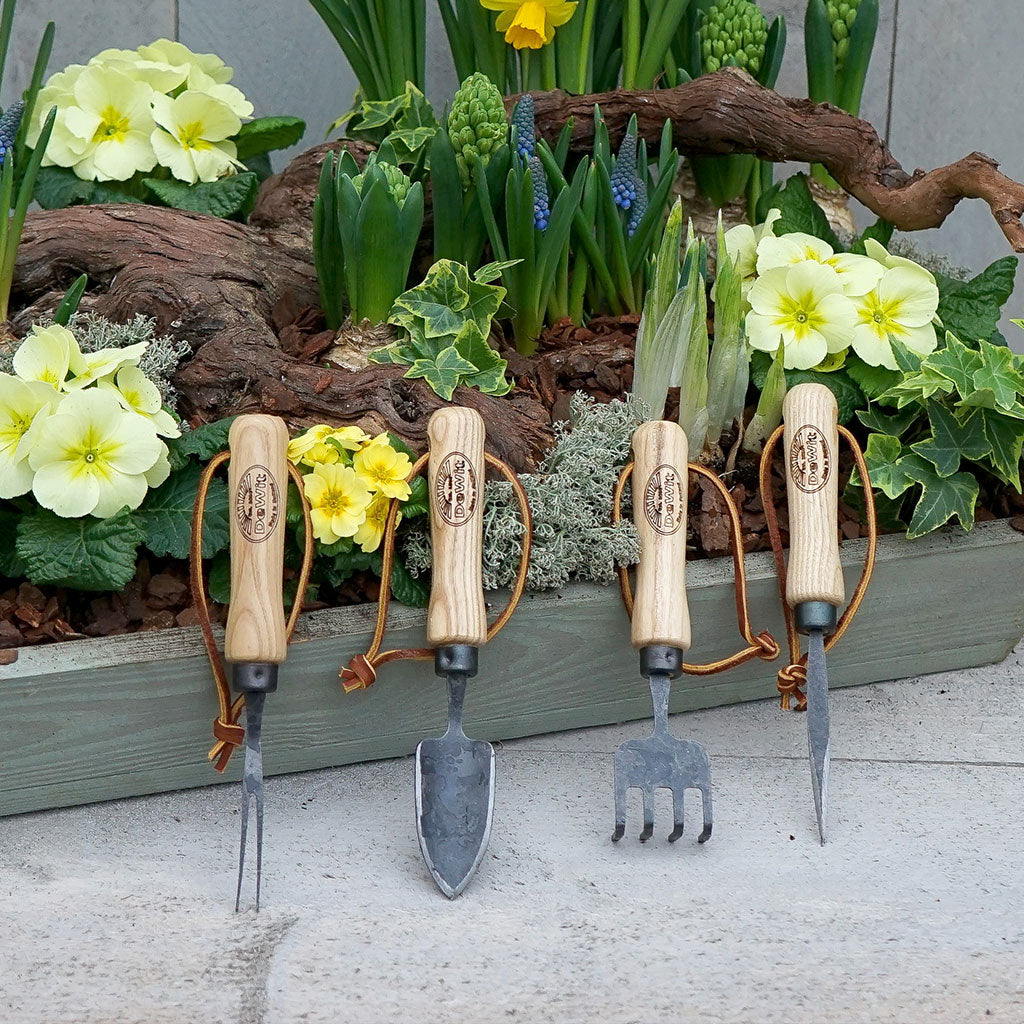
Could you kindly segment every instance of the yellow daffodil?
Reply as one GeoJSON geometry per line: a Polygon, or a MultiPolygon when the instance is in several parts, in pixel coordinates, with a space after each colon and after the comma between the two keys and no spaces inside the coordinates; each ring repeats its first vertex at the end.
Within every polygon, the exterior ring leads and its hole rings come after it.
{"type": "MultiPolygon", "coordinates": [[[[391,500],[386,495],[378,493],[371,502],[366,511],[366,518],[355,534],[354,539],[364,552],[371,553],[378,549],[382,540],[391,500]]],[[[400,512],[395,522],[401,522],[400,512]]]]}
{"type": "Polygon", "coordinates": [[[99,381],[99,387],[112,392],[125,410],[136,414],[151,422],[159,437],[176,438],[181,436],[181,432],[173,416],[163,408],[161,392],[136,365],[124,365],[113,374],[99,381]]]}
{"type": "Polygon", "coordinates": [[[91,64],[78,75],[73,85],[73,102],[64,110],[63,125],[67,132],[64,146],[47,148],[47,153],[59,165],[72,167],[78,177],[87,180],[126,180],[138,172],[152,170],[158,162],[149,138],[154,127],[151,109],[152,87],[112,67],[91,64]]]}
{"type": "Polygon", "coordinates": [[[24,381],[12,375],[0,374],[0,498],[12,498],[26,493],[31,489],[33,473],[28,461],[28,456],[46,418],[56,405],[60,396],[53,386],[37,381],[24,381]]]}
{"type": "Polygon", "coordinates": [[[754,226],[744,223],[735,225],[723,234],[727,252],[732,259],[741,278],[743,295],[745,299],[756,278],[758,246],[762,239],[773,236],[774,225],[781,217],[781,212],[773,207],[762,224],[754,226]]]}
{"type": "Polygon", "coordinates": [[[195,53],[182,43],[165,38],[161,38],[148,45],[139,46],[136,53],[144,60],[176,66],[186,66],[190,71],[194,68],[208,75],[217,83],[229,82],[233,74],[233,69],[227,66],[215,53],[195,53]]]}
{"type": "Polygon", "coordinates": [[[578,4],[564,0],[480,0],[481,6],[489,10],[500,12],[495,23],[495,29],[505,33],[505,41],[517,49],[538,49],[554,40],[555,28],[565,25],[572,17],[578,4]]]}
{"type": "Polygon", "coordinates": [[[412,467],[407,455],[398,452],[387,443],[378,443],[379,437],[357,452],[353,459],[353,469],[369,488],[391,498],[397,498],[404,501],[408,499],[411,489],[406,480],[412,467]]]}
{"type": "Polygon", "coordinates": [[[786,368],[809,369],[821,362],[831,353],[840,352],[851,344],[857,316],[851,299],[844,295],[839,277],[833,269],[814,261],[807,260],[790,267],[776,267],[761,275],[751,289],[749,297],[752,309],[746,318],[747,339],[753,348],[772,353],[784,342],[786,368]]]}
{"type": "Polygon", "coordinates": [[[242,166],[236,158],[236,145],[229,140],[241,127],[240,119],[225,102],[200,92],[187,90],[172,98],[158,94],[153,95],[153,114],[158,126],[151,133],[152,146],[161,164],[169,168],[175,177],[186,182],[212,181],[242,166]]]}
{"type": "Polygon", "coordinates": [[[303,478],[304,491],[311,507],[310,515],[314,536],[324,544],[332,544],[345,537],[353,537],[363,522],[372,497],[370,490],[351,467],[338,465],[319,465],[303,478]]]}
{"type": "Polygon", "coordinates": [[[938,303],[938,290],[930,274],[915,264],[913,268],[899,264],[885,271],[875,289],[865,295],[852,299],[856,312],[856,321],[852,342],[853,349],[866,363],[898,369],[889,338],[894,338],[918,354],[927,355],[937,347],[937,337],[932,322],[938,303]]]}
{"type": "Polygon", "coordinates": [[[13,368],[16,375],[24,381],[39,381],[58,389],[64,388],[73,358],[82,358],[78,344],[72,333],[65,327],[55,324],[44,328],[34,324],[29,335],[22,341],[13,358],[13,368]]]}
{"type": "Polygon", "coordinates": [[[32,491],[38,503],[63,517],[72,518],[90,515],[106,519],[126,506],[133,509],[140,505],[148,488],[146,473],[154,468],[165,448],[152,425],[137,415],[126,412],[112,393],[96,388],[69,394],[45,421],[29,455],[29,462],[34,473],[32,491]]]}

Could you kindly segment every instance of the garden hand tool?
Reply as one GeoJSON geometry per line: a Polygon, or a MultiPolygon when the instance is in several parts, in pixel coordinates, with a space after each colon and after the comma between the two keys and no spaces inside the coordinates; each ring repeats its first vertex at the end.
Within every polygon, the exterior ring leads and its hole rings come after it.
{"type": "Polygon", "coordinates": [[[845,590],[838,546],[837,402],[831,390],[822,384],[804,383],[789,390],[784,402],[784,443],[790,535],[790,555],[786,581],[786,600],[793,611],[795,629],[808,635],[807,681],[807,725],[812,787],[821,843],[825,844],[830,761],[829,734],[828,681],[825,654],[825,635],[836,631],[838,606],[844,602],[845,590]]]}
{"type": "Polygon", "coordinates": [[[615,825],[612,841],[618,841],[625,833],[627,789],[638,788],[642,791],[644,823],[639,839],[643,843],[652,836],[654,825],[654,790],[660,787],[672,791],[675,824],[668,841],[674,842],[683,834],[685,789],[698,789],[702,795],[704,827],[697,841],[703,844],[711,835],[713,826],[710,764],[706,751],[698,743],[676,739],[668,729],[668,708],[671,680],[682,674],[683,652],[689,648],[691,636],[685,588],[685,563],[688,473],[687,462],[688,443],[683,431],[675,422],[655,421],[644,424],[634,433],[633,514],[641,545],[632,618],[631,643],[640,653],[641,674],[649,679],[654,715],[653,735],[643,740],[628,740],[619,747],[614,757],[615,825]]]}
{"type": "Polygon", "coordinates": [[[229,493],[232,497],[230,528],[231,599],[225,635],[225,660],[232,664],[232,688],[245,696],[245,740],[238,875],[235,910],[239,909],[245,862],[250,805],[255,802],[256,828],[256,883],[255,910],[259,909],[262,867],[264,796],[261,738],[262,717],[266,695],[277,690],[279,666],[286,656],[287,637],[282,598],[282,579],[285,531],[283,521],[288,473],[286,455],[288,432],[281,418],[263,415],[242,415],[230,427],[229,493]]]}
{"type": "Polygon", "coordinates": [[[487,627],[482,581],[482,543],[485,428],[481,417],[472,409],[450,407],[435,411],[428,424],[429,446],[428,483],[431,503],[432,581],[427,624],[428,643],[434,647],[435,673],[446,678],[449,714],[447,731],[440,737],[422,740],[416,751],[416,819],[419,844],[425,861],[440,890],[453,899],[463,890],[481,862],[488,842],[494,798],[494,750],[488,742],[468,739],[462,728],[462,716],[467,680],[477,674],[479,646],[486,641],[487,627]]]}

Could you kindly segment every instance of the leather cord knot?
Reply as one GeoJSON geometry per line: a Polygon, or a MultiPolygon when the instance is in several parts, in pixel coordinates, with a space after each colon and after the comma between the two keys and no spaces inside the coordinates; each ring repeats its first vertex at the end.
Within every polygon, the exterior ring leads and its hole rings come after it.
{"type": "Polygon", "coordinates": [[[761,649],[758,657],[766,661],[773,661],[778,657],[781,652],[780,645],[769,631],[765,630],[755,636],[754,640],[761,649]]]}
{"type": "Polygon", "coordinates": [[[344,692],[348,693],[358,689],[367,689],[375,682],[377,673],[374,667],[364,654],[357,654],[351,658],[347,666],[340,671],[340,678],[344,692]]]}
{"type": "Polygon", "coordinates": [[[807,679],[807,673],[806,666],[798,662],[790,664],[779,670],[777,677],[777,688],[780,695],[780,705],[783,710],[791,710],[792,701],[796,701],[796,711],[805,711],[807,706],[807,699],[804,689],[807,679]]]}

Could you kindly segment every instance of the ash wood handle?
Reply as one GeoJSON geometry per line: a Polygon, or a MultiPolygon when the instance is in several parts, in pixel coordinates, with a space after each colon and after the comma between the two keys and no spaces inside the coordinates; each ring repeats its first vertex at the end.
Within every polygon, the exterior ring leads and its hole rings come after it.
{"type": "Polygon", "coordinates": [[[427,638],[431,645],[465,644],[479,646],[485,642],[487,628],[482,576],[483,509],[485,464],[484,457],[485,426],[482,417],[473,409],[451,407],[437,410],[428,422],[429,455],[428,478],[431,512],[432,582],[427,621],[427,638]]]}
{"type": "Polygon", "coordinates": [[[286,491],[288,480],[286,453],[289,433],[282,419],[266,415],[241,415],[233,422],[229,434],[229,494],[231,594],[225,641],[225,659],[229,662],[255,662],[278,663],[285,661],[287,643],[282,594],[286,491]]]}
{"type": "Polygon", "coordinates": [[[821,384],[803,383],[789,390],[784,402],[784,444],[790,531],[790,554],[787,577],[787,601],[791,607],[810,601],[821,601],[837,606],[844,603],[845,591],[838,546],[838,460],[837,403],[830,389],[821,384]]]}
{"type": "Polygon", "coordinates": [[[637,572],[630,642],[635,649],[654,644],[663,644],[687,650],[692,642],[685,584],[685,569],[688,473],[688,443],[684,432],[676,422],[653,421],[641,425],[633,435],[634,467],[632,476],[633,516],[640,540],[640,558],[637,572]]]}

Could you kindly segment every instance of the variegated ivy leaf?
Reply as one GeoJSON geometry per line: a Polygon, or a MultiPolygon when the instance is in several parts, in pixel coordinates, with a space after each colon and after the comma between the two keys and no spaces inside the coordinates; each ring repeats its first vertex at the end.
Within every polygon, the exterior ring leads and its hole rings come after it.
{"type": "Polygon", "coordinates": [[[955,516],[966,532],[973,528],[979,485],[973,474],[966,472],[958,472],[948,477],[939,477],[930,462],[914,453],[900,458],[900,469],[907,476],[922,486],[922,494],[915,507],[908,530],[908,538],[913,539],[924,535],[944,525],[955,516]]]}
{"type": "Polygon", "coordinates": [[[953,383],[961,398],[967,398],[975,388],[974,376],[982,368],[983,362],[982,357],[978,352],[968,348],[952,332],[946,332],[946,339],[944,347],[931,354],[927,359],[928,367],[944,376],[953,383]]]}
{"type": "Polygon", "coordinates": [[[459,354],[474,366],[477,371],[459,382],[477,388],[484,393],[502,396],[510,392],[513,386],[505,377],[507,362],[488,344],[475,323],[469,322],[454,343],[459,354]]]}
{"type": "Polygon", "coordinates": [[[422,378],[444,401],[450,401],[456,388],[462,379],[477,372],[475,366],[460,355],[453,345],[441,351],[434,360],[417,359],[404,376],[411,378],[422,378]]]}
{"type": "Polygon", "coordinates": [[[512,259],[514,260],[494,261],[483,266],[476,270],[473,276],[473,280],[482,284],[487,284],[498,279],[505,270],[517,265],[524,261],[521,259],[512,259]]]}
{"type": "Polygon", "coordinates": [[[928,401],[927,410],[932,436],[910,446],[912,450],[930,462],[940,477],[952,476],[959,469],[961,460],[977,461],[990,454],[992,447],[986,435],[983,418],[976,409],[961,421],[946,407],[935,401],[928,401]]]}
{"type": "Polygon", "coordinates": [[[423,282],[397,297],[388,322],[404,327],[411,332],[418,329],[429,339],[457,334],[467,319],[466,309],[469,304],[468,272],[463,265],[451,260],[439,260],[429,270],[423,282]]]}
{"type": "Polygon", "coordinates": [[[990,462],[993,470],[1004,482],[1020,491],[1020,465],[1024,444],[1024,423],[1020,419],[1010,418],[994,410],[984,409],[975,414],[983,421],[987,441],[990,446],[990,462]]]}
{"type": "Polygon", "coordinates": [[[906,473],[900,464],[905,450],[897,437],[881,434],[871,434],[868,439],[867,447],[864,453],[872,486],[879,489],[890,499],[899,498],[916,482],[914,478],[906,473]]]}
{"type": "Polygon", "coordinates": [[[1007,347],[994,345],[984,340],[980,344],[980,357],[982,366],[973,373],[973,385],[976,390],[986,389],[990,390],[998,407],[1002,409],[1011,409],[1017,402],[1018,394],[1024,393],[1024,377],[1016,367],[1013,356],[1007,347]]]}

